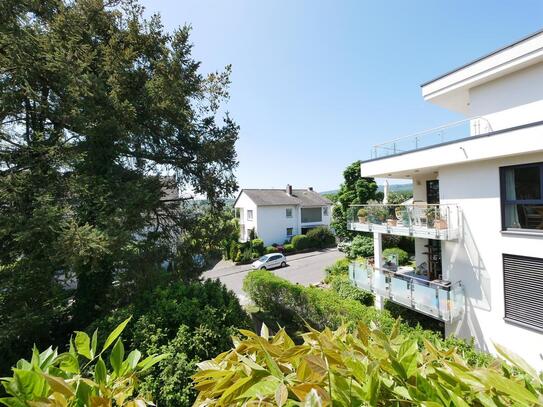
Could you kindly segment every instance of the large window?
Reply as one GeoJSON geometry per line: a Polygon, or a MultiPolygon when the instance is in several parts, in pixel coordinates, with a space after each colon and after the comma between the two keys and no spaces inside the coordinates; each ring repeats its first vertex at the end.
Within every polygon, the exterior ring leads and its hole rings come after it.
{"type": "Polygon", "coordinates": [[[302,208],[301,211],[301,222],[303,223],[322,222],[322,211],[320,207],[316,208],[302,208]]]}
{"type": "Polygon", "coordinates": [[[501,184],[502,214],[502,225],[504,230],[527,229],[543,231],[543,163],[539,163],[505,167],[500,168],[501,184]]]}
{"type": "Polygon", "coordinates": [[[543,297],[541,294],[543,291],[543,259],[516,255],[503,254],[504,288],[505,320],[513,322],[538,329],[543,329],[543,297]]]}

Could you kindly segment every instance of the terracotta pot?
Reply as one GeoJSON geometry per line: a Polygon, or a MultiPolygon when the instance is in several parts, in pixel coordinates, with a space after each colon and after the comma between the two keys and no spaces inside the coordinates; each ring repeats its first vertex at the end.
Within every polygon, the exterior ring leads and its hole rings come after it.
{"type": "Polygon", "coordinates": [[[437,229],[447,229],[448,225],[447,226],[447,221],[443,219],[438,219],[434,221],[434,228],[437,229]]]}
{"type": "Polygon", "coordinates": [[[395,219],[387,219],[387,225],[390,226],[397,226],[397,220],[395,219]]]}
{"type": "Polygon", "coordinates": [[[366,223],[366,217],[360,217],[359,215],[358,219],[359,223],[366,223]]]}

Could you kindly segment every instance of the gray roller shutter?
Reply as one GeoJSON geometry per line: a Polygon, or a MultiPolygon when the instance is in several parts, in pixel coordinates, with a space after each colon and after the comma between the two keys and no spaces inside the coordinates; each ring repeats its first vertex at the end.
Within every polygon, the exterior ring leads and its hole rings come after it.
{"type": "Polygon", "coordinates": [[[503,254],[504,285],[505,307],[505,319],[539,329],[543,329],[543,258],[537,258],[514,255],[503,254]]]}

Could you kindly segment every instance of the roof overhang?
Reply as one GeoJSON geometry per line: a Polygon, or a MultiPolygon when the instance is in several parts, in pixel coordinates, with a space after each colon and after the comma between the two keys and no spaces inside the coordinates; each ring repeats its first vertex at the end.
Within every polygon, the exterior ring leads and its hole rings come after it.
{"type": "Polygon", "coordinates": [[[424,99],[447,109],[467,115],[469,111],[469,89],[543,61],[543,29],[512,44],[495,51],[421,85],[424,99]]]}

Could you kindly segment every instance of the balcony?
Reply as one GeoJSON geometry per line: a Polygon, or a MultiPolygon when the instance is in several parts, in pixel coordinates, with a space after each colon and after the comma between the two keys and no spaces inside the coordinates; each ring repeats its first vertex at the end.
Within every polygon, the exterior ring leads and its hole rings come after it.
{"type": "Polygon", "coordinates": [[[371,232],[440,240],[457,240],[459,231],[459,209],[457,205],[448,205],[419,203],[410,205],[375,204],[359,205],[352,205],[347,211],[347,229],[354,231],[371,232]]]}
{"type": "Polygon", "coordinates": [[[488,120],[482,117],[474,117],[472,118],[463,120],[447,124],[427,130],[379,144],[373,146],[371,152],[371,159],[377,159],[410,152],[464,139],[471,136],[477,136],[492,132],[492,128],[488,120]]]}
{"type": "Polygon", "coordinates": [[[447,281],[437,280],[430,281],[421,276],[417,276],[410,272],[404,273],[375,268],[367,263],[351,262],[349,269],[349,278],[356,287],[372,292],[394,302],[445,322],[453,322],[463,314],[465,300],[463,287],[460,281],[453,283],[447,281]]]}

